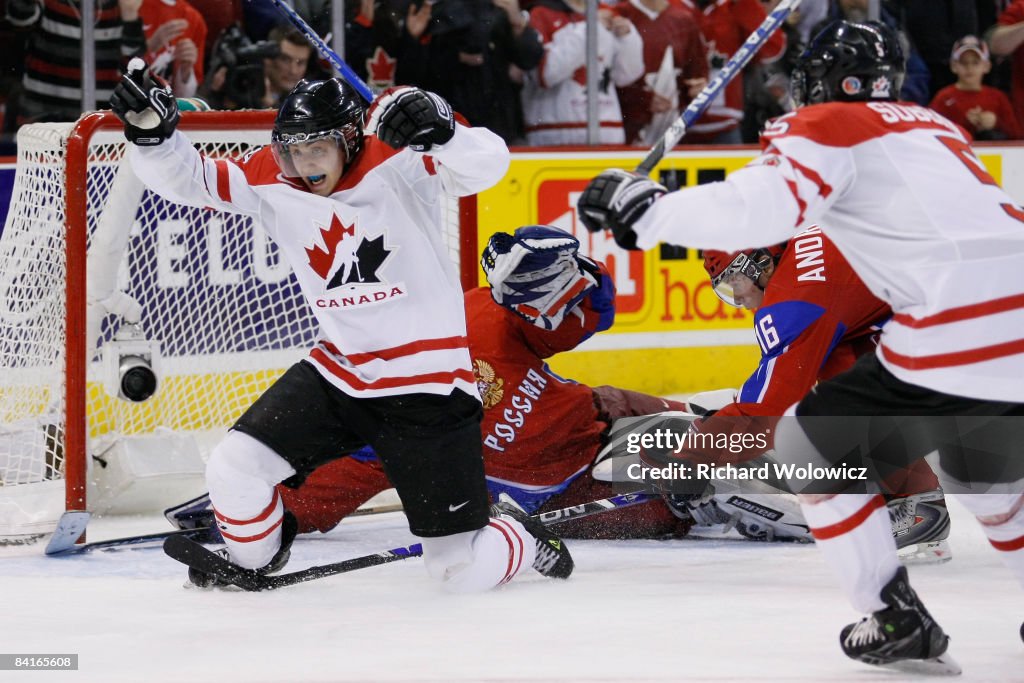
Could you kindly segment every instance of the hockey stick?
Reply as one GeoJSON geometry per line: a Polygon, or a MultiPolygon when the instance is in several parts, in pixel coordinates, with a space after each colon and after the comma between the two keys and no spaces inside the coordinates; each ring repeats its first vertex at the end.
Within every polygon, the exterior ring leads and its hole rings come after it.
{"type": "MultiPolygon", "coordinates": [[[[290,573],[274,575],[258,575],[235,564],[182,535],[168,537],[164,544],[164,552],[172,558],[188,566],[219,577],[223,580],[247,591],[266,591],[422,555],[422,546],[418,544],[388,550],[327,565],[316,566],[290,573]]],[[[632,492],[532,516],[547,525],[556,524],[642,503],[655,499],[657,495],[644,492],[632,492]]]]}
{"type": "Polygon", "coordinates": [[[669,150],[673,148],[685,134],[688,126],[692,125],[704,112],[712,101],[727,84],[738,74],[773,33],[799,4],[801,0],[783,0],[767,16],[760,26],[751,34],[737,51],[726,63],[719,72],[690,103],[679,118],[674,122],[650,151],[637,168],[636,172],[647,176],[669,150]]]}
{"type": "Polygon", "coordinates": [[[278,8],[297,29],[301,31],[324,59],[329,62],[354,89],[369,103],[374,100],[374,96],[368,85],[345,63],[338,54],[325,43],[302,18],[294,9],[281,0],[272,0],[273,4],[278,8]]]}
{"type": "Polygon", "coordinates": [[[123,549],[145,547],[156,542],[161,542],[172,536],[181,535],[199,541],[210,540],[210,529],[206,527],[187,529],[177,529],[142,535],[130,536],[81,544],[76,543],[85,531],[91,515],[83,511],[69,511],[62,515],[44,551],[47,556],[68,556],[98,550],[123,549]]]}

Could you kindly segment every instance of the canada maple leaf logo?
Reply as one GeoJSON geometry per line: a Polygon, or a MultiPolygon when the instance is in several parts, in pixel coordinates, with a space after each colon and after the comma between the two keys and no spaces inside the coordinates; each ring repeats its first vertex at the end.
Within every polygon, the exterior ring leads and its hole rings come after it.
{"type": "Polygon", "coordinates": [[[377,46],[371,58],[366,60],[367,71],[371,85],[378,87],[386,87],[394,84],[395,73],[397,60],[391,57],[379,46],[377,46]]]}
{"type": "Polygon", "coordinates": [[[324,280],[328,279],[337,251],[338,245],[346,236],[354,237],[354,224],[346,226],[335,213],[330,224],[327,228],[321,227],[320,232],[325,248],[322,248],[317,244],[305,249],[310,267],[324,280]]]}

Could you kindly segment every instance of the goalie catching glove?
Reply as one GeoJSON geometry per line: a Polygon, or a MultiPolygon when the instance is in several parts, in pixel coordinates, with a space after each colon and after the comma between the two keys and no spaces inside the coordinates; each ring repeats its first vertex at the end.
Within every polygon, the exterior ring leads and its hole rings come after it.
{"type": "Polygon", "coordinates": [[[180,117],[176,100],[169,85],[158,77],[151,74],[148,66],[142,59],[134,58],[129,61],[126,73],[114,90],[110,99],[111,109],[125,125],[125,136],[131,143],[141,146],[159,145],[170,137],[176,128],[180,117]]]}
{"type": "Polygon", "coordinates": [[[618,169],[611,169],[601,173],[588,184],[577,202],[577,215],[590,232],[598,232],[602,230],[611,230],[616,243],[624,249],[637,250],[637,236],[633,226],[658,198],[667,193],[667,189],[645,176],[618,169]]]}
{"type": "Polygon", "coordinates": [[[443,145],[452,139],[455,129],[455,116],[448,102],[434,93],[413,87],[402,86],[386,90],[377,98],[370,109],[367,129],[392,148],[401,149],[407,146],[418,152],[427,152],[437,145],[443,145]]]}
{"type": "Polygon", "coordinates": [[[496,303],[513,311],[543,329],[552,330],[559,326],[567,313],[577,306],[592,288],[598,285],[598,266],[588,258],[578,255],[579,241],[571,235],[554,227],[534,225],[517,228],[514,235],[500,232],[492,235],[482,255],[481,264],[491,288],[491,295],[496,303]]]}

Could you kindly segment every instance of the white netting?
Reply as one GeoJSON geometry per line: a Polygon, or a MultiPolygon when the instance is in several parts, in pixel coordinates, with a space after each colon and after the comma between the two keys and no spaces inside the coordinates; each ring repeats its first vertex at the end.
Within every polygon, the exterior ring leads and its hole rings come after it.
{"type": "MultiPolygon", "coordinates": [[[[145,189],[122,160],[126,144],[118,131],[96,133],[88,147],[88,220],[88,328],[77,348],[88,354],[87,421],[90,453],[122,434],[148,434],[161,427],[198,434],[209,444],[290,364],[303,356],[316,337],[316,324],[277,248],[245,217],[171,204],[145,189]],[[145,339],[159,341],[159,391],[151,400],[139,404],[113,398],[104,389],[105,373],[100,353],[126,320],[138,317],[145,339]]],[[[62,478],[68,461],[88,456],[64,451],[65,279],[65,149],[74,124],[40,124],[23,127],[18,135],[18,166],[10,212],[0,242],[0,536],[16,534],[26,486],[62,478]],[[19,489],[18,503],[7,502],[13,486],[19,489]]],[[[201,122],[217,118],[217,112],[192,117],[183,127],[205,156],[232,158],[269,141],[270,115],[262,129],[204,130],[201,122]]],[[[448,198],[446,236],[457,265],[459,248],[458,202],[448,198]]],[[[52,497],[55,486],[38,486],[52,497]]]]}

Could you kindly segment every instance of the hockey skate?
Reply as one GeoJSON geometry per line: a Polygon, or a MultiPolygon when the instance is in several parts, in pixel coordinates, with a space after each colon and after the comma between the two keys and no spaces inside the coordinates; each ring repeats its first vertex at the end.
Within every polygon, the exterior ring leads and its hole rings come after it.
{"type": "Polygon", "coordinates": [[[498,503],[491,506],[490,514],[494,517],[509,517],[521,523],[535,539],[536,555],[532,566],[539,573],[547,577],[564,579],[570,576],[574,568],[574,562],[565,543],[550,531],[538,520],[531,518],[517,505],[513,499],[505,494],[500,494],[498,503]]]}
{"type": "MultiPolygon", "coordinates": [[[[289,511],[285,511],[282,523],[281,543],[280,547],[268,564],[258,569],[247,570],[262,576],[275,573],[283,569],[290,557],[290,548],[297,534],[298,526],[295,516],[289,511]]],[[[186,587],[209,588],[223,587],[232,585],[221,580],[218,576],[190,567],[188,573],[188,581],[186,587]]],[[[226,559],[231,559],[226,547],[213,551],[226,559]]]]}
{"type": "Polygon", "coordinates": [[[949,639],[927,611],[908,582],[906,567],[901,566],[894,577],[883,587],[880,597],[889,607],[864,618],[860,622],[846,626],[840,634],[841,647],[847,656],[865,663],[911,673],[956,675],[961,672],[960,667],[947,653],[949,639]]]}
{"type": "Polygon", "coordinates": [[[946,503],[941,488],[932,491],[889,499],[887,505],[900,559],[904,564],[929,564],[949,561],[952,557],[948,539],[950,524],[946,503]]]}

